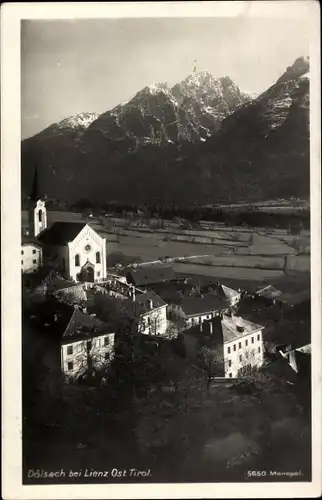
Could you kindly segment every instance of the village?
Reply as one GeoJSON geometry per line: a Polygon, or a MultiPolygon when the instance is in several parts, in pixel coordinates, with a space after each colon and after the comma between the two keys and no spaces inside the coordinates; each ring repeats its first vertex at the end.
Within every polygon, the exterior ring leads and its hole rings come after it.
{"type": "MultiPolygon", "coordinates": [[[[37,196],[29,212],[28,225],[23,227],[21,254],[23,315],[23,359],[29,370],[44,368],[43,391],[63,391],[85,387],[98,392],[105,388],[113,392],[113,400],[144,401],[148,397],[149,403],[157,397],[159,405],[167,404],[168,397],[184,398],[184,413],[188,415],[196,410],[195,392],[204,399],[231,389],[238,394],[258,394],[266,384],[274,394],[281,385],[293,394],[300,405],[309,408],[309,396],[311,347],[310,324],[310,284],[307,276],[300,273],[286,273],[261,286],[252,280],[212,279],[208,276],[177,272],[171,262],[145,262],[108,266],[109,242],[92,228],[91,221],[58,221],[48,224],[46,202],[37,196]]],[[[138,438],[144,449],[151,444],[151,434],[146,435],[146,424],[139,423],[138,438]]],[[[145,408],[145,419],[153,420],[151,409],[145,408]]],[[[46,427],[51,425],[46,415],[46,427]]]]}

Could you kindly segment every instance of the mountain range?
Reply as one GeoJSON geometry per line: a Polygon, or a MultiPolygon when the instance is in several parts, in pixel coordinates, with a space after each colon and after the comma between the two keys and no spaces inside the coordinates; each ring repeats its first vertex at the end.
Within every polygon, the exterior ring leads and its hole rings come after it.
{"type": "Polygon", "coordinates": [[[82,113],[53,124],[38,134],[22,141],[22,192],[26,197],[30,192],[34,172],[37,167],[41,192],[49,197],[72,201],[86,198],[95,201],[117,201],[139,203],[154,201],[184,203],[209,203],[294,196],[309,197],[309,59],[301,57],[294,62],[269,89],[255,98],[242,92],[228,76],[216,78],[206,71],[195,73],[171,88],[165,83],[156,83],[142,89],[131,100],[103,113],[82,113]]]}

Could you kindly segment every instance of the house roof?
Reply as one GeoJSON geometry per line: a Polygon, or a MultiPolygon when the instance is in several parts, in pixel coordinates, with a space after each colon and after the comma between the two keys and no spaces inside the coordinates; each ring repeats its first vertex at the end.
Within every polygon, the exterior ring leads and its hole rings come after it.
{"type": "Polygon", "coordinates": [[[306,323],[301,323],[297,321],[285,321],[273,327],[266,332],[264,336],[264,340],[272,343],[278,346],[284,346],[289,345],[294,349],[305,346],[311,343],[311,337],[310,326],[306,323]]]}
{"type": "Polygon", "coordinates": [[[38,237],[40,242],[51,245],[64,245],[69,242],[73,241],[80,232],[87,224],[84,222],[55,222],[52,226],[41,233],[38,237]]]}
{"type": "Polygon", "coordinates": [[[99,336],[106,334],[111,334],[109,325],[94,317],[86,314],[77,308],[73,308],[68,325],[67,326],[63,333],[62,343],[68,343],[75,342],[79,340],[84,340],[99,336]]]}
{"type": "Polygon", "coordinates": [[[161,266],[145,267],[142,266],[137,269],[133,269],[128,272],[128,278],[132,281],[134,285],[139,286],[146,286],[150,284],[160,283],[161,282],[174,280],[176,277],[175,273],[170,266],[165,267],[161,266]]]}
{"type": "Polygon", "coordinates": [[[256,295],[269,299],[275,299],[279,298],[282,294],[282,292],[273,286],[272,285],[268,285],[256,292],[256,295]]]}
{"type": "Polygon", "coordinates": [[[139,315],[144,314],[151,310],[149,302],[151,299],[152,303],[152,309],[156,309],[163,306],[166,306],[166,302],[162,299],[156,294],[152,291],[148,291],[141,294],[136,294],[134,302],[132,299],[127,299],[121,302],[130,313],[135,315],[139,315]]]}
{"type": "Polygon", "coordinates": [[[21,242],[22,246],[31,245],[35,246],[39,248],[42,248],[42,246],[40,242],[34,237],[26,235],[22,235],[22,237],[21,242]]]}
{"type": "Polygon", "coordinates": [[[75,286],[76,284],[75,282],[71,281],[69,281],[64,278],[58,273],[55,271],[50,271],[50,272],[44,279],[42,284],[46,284],[48,288],[50,288],[54,291],[56,291],[64,289],[75,286]]]}
{"type": "Polygon", "coordinates": [[[240,296],[240,292],[224,285],[220,284],[220,286],[224,294],[228,299],[232,299],[236,297],[240,296]]]}
{"type": "Polygon", "coordinates": [[[180,306],[187,316],[192,316],[200,314],[204,314],[223,309],[227,309],[228,307],[227,301],[222,297],[215,293],[211,293],[200,296],[194,295],[187,297],[183,297],[181,300],[180,306]]]}
{"type": "Polygon", "coordinates": [[[263,326],[253,323],[240,317],[234,315],[230,316],[224,315],[222,321],[223,336],[224,342],[230,342],[236,339],[241,338],[247,335],[249,335],[263,329],[263,326]]]}

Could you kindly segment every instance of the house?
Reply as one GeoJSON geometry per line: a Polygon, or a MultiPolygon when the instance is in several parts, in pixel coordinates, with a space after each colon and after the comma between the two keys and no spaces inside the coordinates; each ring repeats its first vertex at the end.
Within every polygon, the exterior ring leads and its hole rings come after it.
{"type": "Polygon", "coordinates": [[[84,374],[88,370],[98,370],[108,366],[113,357],[114,349],[114,333],[111,333],[108,325],[101,321],[84,313],[80,310],[76,308],[71,315],[69,323],[63,333],[61,343],[61,365],[63,373],[69,377],[78,377],[84,374]]]}
{"type": "Polygon", "coordinates": [[[187,355],[192,358],[205,348],[208,353],[208,362],[211,366],[211,375],[228,378],[234,378],[244,375],[251,370],[262,366],[264,360],[262,331],[263,327],[246,320],[233,314],[226,315],[218,313],[212,318],[203,322],[201,330],[196,328],[184,332],[183,337],[187,355]]]}
{"type": "Polygon", "coordinates": [[[229,305],[233,307],[237,305],[241,298],[242,294],[243,293],[239,290],[234,289],[217,282],[216,286],[218,291],[222,293],[223,297],[225,297],[229,303],[229,305]]]}
{"type": "Polygon", "coordinates": [[[59,302],[52,297],[45,303],[37,316],[38,328],[41,327],[47,335],[56,340],[60,350],[60,363],[62,373],[68,377],[77,378],[91,371],[96,371],[107,367],[113,358],[114,348],[114,334],[109,325],[93,316],[87,314],[78,307],[59,302]]]}
{"type": "Polygon", "coordinates": [[[156,294],[152,291],[148,291],[140,294],[134,292],[131,297],[123,302],[122,305],[130,316],[139,318],[139,333],[147,335],[165,335],[167,331],[167,304],[156,294]]]}
{"type": "Polygon", "coordinates": [[[160,283],[168,282],[177,279],[174,270],[169,266],[152,266],[148,267],[144,266],[139,267],[131,270],[127,274],[127,278],[128,282],[138,287],[148,287],[155,284],[160,283]]]}
{"type": "Polygon", "coordinates": [[[22,236],[21,253],[21,267],[22,273],[29,273],[38,271],[41,268],[43,260],[43,252],[42,245],[34,238],[26,236],[22,236]]]}
{"type": "Polygon", "coordinates": [[[194,294],[186,297],[182,297],[179,304],[172,304],[169,307],[169,317],[175,321],[184,321],[187,328],[192,327],[197,324],[201,325],[203,321],[210,319],[217,313],[227,311],[229,308],[229,303],[226,298],[226,297],[221,294],[215,293],[201,294],[194,294]]]}

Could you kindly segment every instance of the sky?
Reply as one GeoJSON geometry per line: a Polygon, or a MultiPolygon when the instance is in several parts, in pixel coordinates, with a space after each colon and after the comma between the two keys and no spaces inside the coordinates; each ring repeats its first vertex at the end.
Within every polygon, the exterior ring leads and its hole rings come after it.
{"type": "Polygon", "coordinates": [[[102,113],[131,98],[141,89],[154,82],[166,82],[171,86],[184,79],[192,73],[195,66],[197,71],[206,70],[217,77],[228,76],[245,92],[260,93],[267,89],[297,57],[309,55],[309,32],[300,19],[262,18],[159,18],[51,20],[23,20],[21,30],[22,134],[22,138],[30,137],[48,126],[69,116],[84,112],[102,113]]]}

